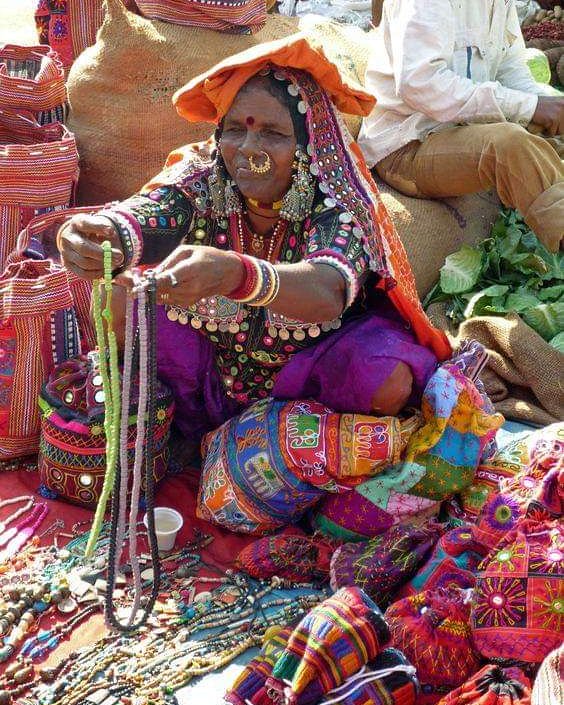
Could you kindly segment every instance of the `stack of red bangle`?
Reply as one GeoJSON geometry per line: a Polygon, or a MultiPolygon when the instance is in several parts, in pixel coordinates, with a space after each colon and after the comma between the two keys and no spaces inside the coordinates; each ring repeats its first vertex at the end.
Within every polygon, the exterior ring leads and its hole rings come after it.
{"type": "Polygon", "coordinates": [[[245,300],[249,299],[255,290],[259,278],[258,271],[251,258],[237,252],[234,252],[243,265],[245,272],[242,282],[239,286],[228,294],[227,297],[233,300],[245,300]]]}

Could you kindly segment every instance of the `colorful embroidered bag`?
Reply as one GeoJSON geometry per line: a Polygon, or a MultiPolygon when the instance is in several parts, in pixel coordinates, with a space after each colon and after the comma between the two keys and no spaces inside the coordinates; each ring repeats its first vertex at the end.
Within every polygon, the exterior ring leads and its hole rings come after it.
{"type": "Polygon", "coordinates": [[[392,645],[402,651],[416,668],[421,687],[421,692],[416,705],[433,705],[452,690],[462,684],[479,669],[480,659],[473,646],[469,621],[470,607],[467,591],[456,589],[436,589],[422,592],[395,602],[386,610],[385,617],[390,629],[392,645]]]}
{"type": "Polygon", "coordinates": [[[494,548],[507,532],[515,528],[520,518],[549,519],[561,517],[564,509],[564,487],[562,480],[564,473],[564,423],[551,425],[542,431],[546,432],[536,436],[536,442],[530,450],[530,463],[514,476],[500,480],[499,490],[490,496],[482,508],[476,523],[476,538],[482,543],[490,548],[494,548]]]}
{"type": "Polygon", "coordinates": [[[3,110],[0,116],[0,189],[0,269],[4,268],[8,256],[14,247],[19,233],[36,215],[52,210],[65,208],[70,205],[78,178],[78,154],[74,136],[60,123],[41,126],[29,112],[3,110]]]}
{"type": "Polygon", "coordinates": [[[528,663],[540,663],[550,652],[561,644],[564,625],[564,531],[559,521],[536,521],[530,519],[519,521],[514,529],[508,532],[481,564],[473,596],[471,622],[473,639],[477,648],[484,658],[508,659],[528,663]]]}
{"type": "Polygon", "coordinates": [[[330,573],[330,584],[333,591],[343,586],[358,585],[383,608],[392,601],[398,588],[411,578],[425,559],[444,530],[443,525],[431,522],[428,526],[416,527],[393,526],[386,533],[361,543],[347,543],[336,550],[331,560],[330,573]]]}
{"type": "MultiPolygon", "coordinates": [[[[386,648],[367,664],[367,668],[359,674],[359,678],[355,678],[355,674],[339,688],[330,692],[320,701],[314,696],[312,701],[314,683],[308,685],[297,699],[297,703],[333,702],[336,697],[341,705],[415,705],[419,687],[414,668],[399,650],[392,648],[386,648]]],[[[266,687],[266,682],[270,676],[274,665],[284,650],[292,629],[277,629],[265,642],[259,655],[248,664],[224,697],[225,701],[234,705],[278,705],[278,692],[266,687]]]]}
{"type": "Polygon", "coordinates": [[[29,111],[39,124],[44,124],[64,121],[66,109],[66,92],[64,71],[58,54],[48,46],[23,46],[7,44],[0,47],[0,109],[21,110],[29,111]]]}
{"type": "Polygon", "coordinates": [[[381,612],[374,602],[358,587],[348,587],[340,590],[312,609],[300,622],[293,631],[283,652],[274,665],[271,677],[267,679],[266,686],[282,696],[287,705],[300,705],[305,702],[319,702],[322,696],[341,685],[380,653],[389,640],[389,631],[381,612]]]}
{"type": "Polygon", "coordinates": [[[475,539],[473,525],[465,525],[450,530],[441,536],[435,546],[431,555],[414,577],[399,590],[398,597],[405,597],[425,590],[456,587],[464,589],[473,587],[475,583],[475,576],[478,565],[487,553],[487,549],[475,539]]]}
{"type": "Polygon", "coordinates": [[[564,423],[558,423],[523,434],[519,434],[517,438],[496,451],[493,456],[479,465],[474,480],[470,486],[464,489],[461,493],[462,506],[466,515],[470,518],[477,518],[488,500],[498,494],[501,481],[509,479],[520,473],[531,463],[533,450],[538,442],[550,443],[550,438],[560,439],[564,445],[564,423]]]}
{"type": "Polygon", "coordinates": [[[504,669],[494,665],[486,665],[481,669],[466,682],[441,699],[438,705],[531,705],[531,692],[530,681],[519,668],[513,667],[504,669]]]}
{"type": "Polygon", "coordinates": [[[381,534],[397,523],[407,524],[420,523],[438,513],[440,502],[470,485],[481,459],[490,447],[496,432],[503,422],[503,416],[495,413],[490,402],[481,390],[478,374],[487,357],[481,345],[471,341],[448,361],[440,365],[429,381],[424,391],[422,405],[422,419],[410,435],[400,461],[383,468],[379,474],[358,485],[349,493],[325,497],[314,514],[314,525],[324,533],[348,540],[360,540],[381,534]]]}
{"type": "MultiPolygon", "coordinates": [[[[41,430],[38,464],[42,485],[56,495],[75,503],[91,506],[97,505],[103,485],[106,466],[106,439],[104,431],[104,393],[102,389],[102,379],[97,366],[97,352],[67,360],[53,370],[43,388],[39,401],[42,413],[41,430]]],[[[150,421],[154,424],[154,477],[157,482],[165,475],[168,461],[168,441],[174,406],[170,390],[159,382],[154,418],[150,421]]],[[[134,386],[131,401],[127,443],[129,464],[133,465],[137,432],[137,420],[136,413],[139,389],[134,386]]]]}
{"type": "Polygon", "coordinates": [[[326,491],[334,492],[341,491],[380,471],[398,458],[417,422],[412,418],[402,421],[392,417],[379,418],[353,414],[336,414],[318,402],[308,401],[283,402],[267,399],[257,402],[206,436],[203,443],[203,463],[197,512],[199,517],[219,524],[233,531],[258,534],[267,532],[298,520],[326,491]]]}
{"type": "Polygon", "coordinates": [[[81,352],[83,341],[87,350],[94,341],[89,312],[90,284],[77,278],[54,261],[53,245],[48,243],[47,232],[58,227],[73,211],[59,212],[36,217],[20,234],[17,245],[4,272],[0,276],[0,459],[6,460],[37,452],[40,432],[40,417],[37,402],[41,386],[54,366],[64,360],[81,352]]]}

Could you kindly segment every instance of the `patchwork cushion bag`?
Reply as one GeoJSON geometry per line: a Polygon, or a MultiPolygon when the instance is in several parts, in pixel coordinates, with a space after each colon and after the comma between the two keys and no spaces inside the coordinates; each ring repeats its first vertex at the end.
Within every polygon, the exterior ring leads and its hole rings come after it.
{"type": "Polygon", "coordinates": [[[374,417],[357,414],[336,414],[320,403],[309,401],[284,402],[266,399],[257,402],[207,435],[202,444],[203,464],[197,510],[198,517],[241,533],[262,534],[296,521],[327,492],[341,492],[361,482],[397,460],[418,420],[415,416],[403,421],[393,417],[374,417]]]}
{"type": "MultiPolygon", "coordinates": [[[[40,448],[38,464],[42,484],[41,492],[50,496],[58,496],[71,502],[92,507],[96,506],[103,486],[106,463],[106,439],[104,431],[104,393],[102,387],[102,379],[97,367],[97,353],[88,353],[68,360],[55,368],[44,385],[39,400],[42,414],[40,448]]],[[[153,423],[155,451],[153,473],[156,482],[165,475],[168,461],[168,441],[174,406],[171,393],[163,384],[159,382],[153,423]]],[[[138,389],[133,388],[127,440],[129,464],[133,465],[137,420],[136,415],[138,389]]]]}
{"type": "Polygon", "coordinates": [[[450,360],[440,365],[430,379],[424,391],[422,403],[422,421],[410,436],[400,462],[391,463],[375,476],[356,486],[351,492],[326,497],[317,509],[314,519],[314,525],[324,533],[351,541],[368,538],[384,533],[394,524],[417,524],[438,513],[441,502],[467,487],[473,482],[476,470],[482,459],[488,454],[497,430],[503,422],[503,417],[495,412],[489,400],[482,390],[478,375],[488,356],[483,347],[474,341],[468,341],[450,360]]]}

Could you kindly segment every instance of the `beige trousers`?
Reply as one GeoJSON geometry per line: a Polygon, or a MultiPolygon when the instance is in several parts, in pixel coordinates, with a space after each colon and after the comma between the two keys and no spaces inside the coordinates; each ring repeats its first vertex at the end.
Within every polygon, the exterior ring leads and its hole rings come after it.
{"type": "Polygon", "coordinates": [[[495,188],[504,205],[518,209],[529,226],[549,250],[557,251],[564,235],[564,166],[555,149],[545,140],[512,123],[496,123],[455,127],[429,135],[424,142],[412,141],[377,164],[375,168],[379,176],[392,187],[408,196],[438,198],[458,196],[488,190],[495,188]]]}

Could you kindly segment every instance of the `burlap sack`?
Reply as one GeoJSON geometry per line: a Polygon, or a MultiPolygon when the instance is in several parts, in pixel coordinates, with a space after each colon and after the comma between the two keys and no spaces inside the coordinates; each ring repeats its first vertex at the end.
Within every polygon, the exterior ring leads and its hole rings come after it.
{"type": "Polygon", "coordinates": [[[70,130],[75,133],[81,157],[81,174],[78,200],[79,204],[95,204],[125,198],[136,192],[146,181],[160,171],[169,152],[180,145],[207,138],[212,132],[210,125],[188,123],[178,116],[171,102],[172,95],[178,87],[224,58],[256,44],[289,35],[298,29],[295,18],[270,15],[264,29],[252,35],[231,35],[203,29],[148,20],[126,11],[121,0],[105,0],[106,16],[95,45],[85,50],[75,62],[69,74],[67,86],[71,110],[68,122],[70,130]]]}
{"type": "Polygon", "coordinates": [[[439,271],[448,255],[456,251],[464,244],[471,245],[487,237],[499,213],[500,203],[496,195],[492,193],[484,193],[440,200],[410,198],[396,191],[378,178],[376,179],[384,203],[396,227],[407,252],[415,277],[419,295],[423,298],[430,290],[438,278],[439,271]]]}
{"type": "Polygon", "coordinates": [[[544,340],[515,313],[508,314],[504,317],[489,316],[477,317],[463,322],[457,331],[445,315],[446,305],[439,303],[429,306],[428,313],[433,324],[446,330],[454,346],[465,339],[475,339],[484,345],[490,354],[488,364],[481,376],[487,391],[497,411],[509,419],[541,426],[564,420],[564,356],[544,340]]]}

